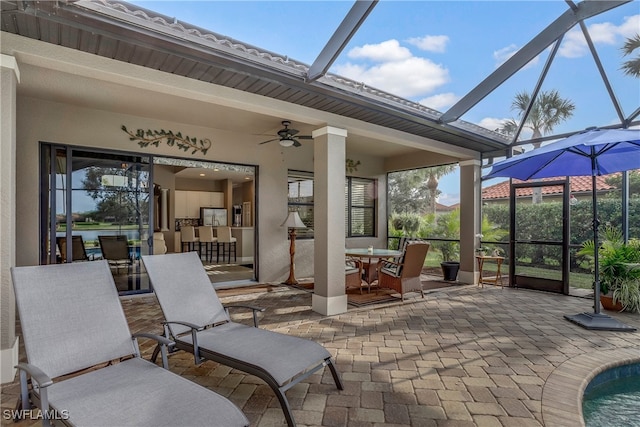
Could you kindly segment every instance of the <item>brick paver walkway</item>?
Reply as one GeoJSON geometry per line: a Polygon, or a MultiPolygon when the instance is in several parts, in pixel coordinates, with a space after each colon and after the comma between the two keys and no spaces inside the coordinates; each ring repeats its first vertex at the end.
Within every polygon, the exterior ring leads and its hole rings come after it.
{"type": "MultiPolygon", "coordinates": [[[[562,315],[592,311],[591,300],[532,291],[492,287],[458,286],[429,293],[425,299],[408,297],[407,302],[350,310],[342,315],[324,317],[310,310],[311,293],[286,287],[274,287],[268,292],[222,297],[224,303],[243,302],[267,308],[261,320],[261,327],[315,340],[326,346],[334,356],[345,385],[345,391],[336,390],[329,372],[314,375],[286,392],[299,426],[521,426],[543,426],[553,413],[543,415],[543,389],[548,378],[562,370],[562,364],[583,355],[598,354],[608,355],[617,349],[640,356],[640,333],[600,332],[585,330],[563,319],[562,315]]],[[[209,361],[194,367],[192,355],[177,353],[170,356],[170,370],[228,397],[243,410],[254,426],[285,426],[283,414],[271,390],[260,379],[209,361]]],[[[154,297],[123,299],[123,305],[133,332],[143,331],[160,332],[161,313],[154,297]]],[[[16,383],[2,388],[3,410],[15,403],[18,388],[16,383]]],[[[626,323],[640,328],[640,315],[608,313],[626,323]]],[[[577,386],[571,384],[566,391],[567,402],[577,400],[577,386]]],[[[141,341],[141,351],[148,356],[154,343],[141,341]]],[[[250,314],[239,316],[242,322],[250,323],[250,314]]],[[[575,425],[581,425],[576,416],[575,425]]]]}

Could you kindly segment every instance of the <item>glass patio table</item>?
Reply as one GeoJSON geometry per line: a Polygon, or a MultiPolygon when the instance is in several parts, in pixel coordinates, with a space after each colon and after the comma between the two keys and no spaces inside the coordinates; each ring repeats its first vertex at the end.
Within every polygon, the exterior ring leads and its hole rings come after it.
{"type": "Polygon", "coordinates": [[[367,248],[347,248],[345,251],[345,255],[349,257],[358,258],[362,261],[363,271],[364,272],[363,279],[370,284],[377,278],[377,262],[373,262],[374,259],[381,259],[396,258],[402,256],[402,251],[386,249],[373,249],[371,250],[367,248]]]}

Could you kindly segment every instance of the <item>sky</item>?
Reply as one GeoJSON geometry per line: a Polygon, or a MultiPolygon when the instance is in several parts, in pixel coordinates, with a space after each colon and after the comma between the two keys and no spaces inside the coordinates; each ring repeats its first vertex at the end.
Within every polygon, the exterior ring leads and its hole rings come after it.
{"type": "MultiPolygon", "coordinates": [[[[565,0],[507,1],[404,1],[380,0],[328,71],[444,112],[565,11],[567,7],[565,0]]],[[[303,63],[311,65],[354,3],[346,0],[320,1],[150,1],[138,0],[131,3],[303,63]]],[[[554,128],[554,133],[575,132],[591,126],[605,126],[619,121],[579,27],[574,27],[565,37],[541,90],[557,89],[562,97],[570,99],[576,107],[572,118],[554,128]]],[[[620,49],[626,39],[640,32],[640,2],[636,0],[585,21],[611,84],[626,117],[640,106],[640,81],[621,72],[620,67],[624,59],[620,49]]],[[[461,118],[495,131],[504,120],[517,117],[510,105],[516,93],[533,90],[549,54],[548,48],[461,118]]],[[[449,205],[459,202],[458,173],[442,177],[439,188],[442,192],[438,202],[449,205]]]]}

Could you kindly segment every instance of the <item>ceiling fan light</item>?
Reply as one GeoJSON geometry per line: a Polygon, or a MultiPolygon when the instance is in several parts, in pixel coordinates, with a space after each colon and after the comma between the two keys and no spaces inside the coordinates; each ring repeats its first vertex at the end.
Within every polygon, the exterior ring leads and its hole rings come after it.
{"type": "Polygon", "coordinates": [[[290,147],[294,144],[294,140],[289,138],[284,138],[279,140],[279,142],[281,146],[286,147],[290,147]]]}

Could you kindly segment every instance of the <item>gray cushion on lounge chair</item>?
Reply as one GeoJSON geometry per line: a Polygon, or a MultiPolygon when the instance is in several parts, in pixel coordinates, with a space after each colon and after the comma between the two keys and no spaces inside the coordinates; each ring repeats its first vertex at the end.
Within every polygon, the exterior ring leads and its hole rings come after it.
{"type": "Polygon", "coordinates": [[[227,399],[209,390],[140,358],[134,358],[123,362],[54,384],[49,389],[49,397],[56,407],[66,409],[76,425],[133,426],[216,426],[223,427],[249,424],[240,410],[227,399]]]}
{"type": "MultiPolygon", "coordinates": [[[[131,336],[107,261],[11,268],[28,363],[42,370],[55,382],[43,389],[47,394],[51,409],[57,409],[72,425],[105,426],[205,426],[248,426],[249,422],[242,412],[229,400],[199,385],[140,358],[135,340],[131,336]],[[90,367],[86,372],[75,372],[90,367]]],[[[31,394],[31,401],[38,401],[39,390],[28,389],[26,382],[21,381],[22,391],[31,394]]]]}
{"type": "MultiPolygon", "coordinates": [[[[154,290],[160,288],[161,296],[156,292],[157,297],[162,299],[160,303],[164,316],[168,320],[188,322],[196,325],[203,326],[229,321],[228,315],[216,294],[196,252],[187,252],[179,254],[155,255],[151,257],[144,256],[143,261],[148,271],[154,290]],[[202,283],[209,284],[209,288],[203,287],[202,283]],[[174,263],[179,259],[179,264],[174,263]]],[[[173,335],[177,336],[191,329],[187,327],[173,324],[169,326],[173,335]]]]}
{"type": "Polygon", "coordinates": [[[12,271],[14,282],[25,283],[25,286],[16,286],[16,298],[21,317],[23,339],[30,363],[37,366],[52,378],[80,370],[110,360],[133,354],[135,350],[127,322],[121,307],[111,273],[106,261],[94,261],[81,263],[17,268],[12,271]]]}
{"type": "MultiPolygon", "coordinates": [[[[322,346],[313,341],[301,339],[300,338],[236,323],[227,323],[197,333],[199,346],[204,351],[215,352],[255,366],[259,366],[270,373],[281,387],[289,380],[310,367],[310,362],[317,366],[317,362],[330,357],[330,353],[322,346]]],[[[191,334],[178,338],[193,345],[191,334]]]]}
{"type": "MultiPolygon", "coordinates": [[[[271,374],[280,385],[302,372],[312,363],[316,363],[332,356],[324,347],[313,341],[230,322],[198,332],[198,345],[204,351],[212,351],[255,366],[259,366],[271,374]]],[[[165,317],[169,321],[184,321],[200,326],[206,326],[223,321],[230,321],[196,252],[186,252],[177,254],[143,256],[143,260],[165,317]]],[[[191,334],[179,335],[189,329],[180,325],[170,324],[172,335],[178,340],[193,344],[191,334]]]]}

